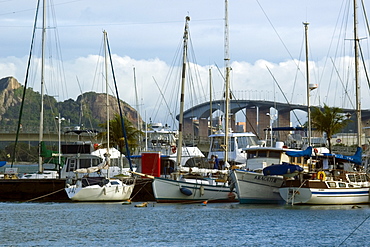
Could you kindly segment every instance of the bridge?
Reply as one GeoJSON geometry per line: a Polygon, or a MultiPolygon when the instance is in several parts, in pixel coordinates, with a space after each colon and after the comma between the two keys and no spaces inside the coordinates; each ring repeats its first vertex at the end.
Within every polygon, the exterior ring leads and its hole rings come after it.
{"type": "MultiPolygon", "coordinates": [[[[297,104],[290,104],[265,100],[230,100],[230,111],[231,127],[235,132],[246,131],[252,132],[261,137],[264,129],[270,126],[270,117],[266,116],[272,106],[278,110],[278,119],[273,123],[273,127],[282,126],[286,127],[291,125],[291,111],[296,110],[300,110],[306,112],[308,106],[297,104]],[[235,115],[241,111],[246,111],[246,117],[245,122],[237,123],[235,115]]],[[[212,107],[212,113],[219,111],[224,112],[224,100],[213,100],[211,106],[210,102],[205,102],[192,107],[188,109],[184,112],[184,123],[183,132],[186,138],[197,139],[201,142],[207,142],[210,133],[209,126],[209,118],[212,107]]],[[[66,131],[62,131],[61,136],[61,142],[89,141],[94,141],[92,135],[87,133],[82,133],[78,134],[66,131]]],[[[38,131],[34,129],[30,130],[23,128],[19,135],[18,140],[30,142],[38,141],[39,137],[38,131]]],[[[15,141],[15,137],[16,129],[6,129],[0,128],[0,141],[15,141]]],[[[58,142],[58,132],[54,130],[44,130],[44,141],[58,142]]],[[[368,126],[370,121],[370,110],[362,110],[362,122],[363,126],[368,126]]],[[[355,109],[343,109],[343,112],[351,114],[353,121],[355,117],[355,109]]],[[[219,125],[218,120],[212,119],[212,126],[219,125]]],[[[351,127],[351,129],[355,131],[355,127],[351,127]]]]}
{"type": "MultiPolygon", "coordinates": [[[[278,116],[272,127],[287,127],[292,125],[291,112],[294,110],[298,110],[307,112],[307,105],[292,104],[263,100],[230,100],[230,117],[231,123],[230,125],[234,132],[247,131],[252,132],[261,137],[263,130],[271,125],[271,118],[265,114],[270,112],[270,108],[272,107],[278,110],[278,116]],[[240,123],[236,123],[235,116],[238,112],[242,110],[246,112],[245,122],[240,123]]],[[[184,135],[189,137],[194,136],[204,140],[210,134],[209,127],[209,120],[211,109],[213,113],[218,110],[224,113],[224,100],[214,100],[216,101],[202,103],[188,109],[184,113],[184,135]],[[193,127],[196,121],[197,126],[193,127]]],[[[370,110],[362,110],[362,126],[369,126],[370,110]]],[[[351,118],[355,124],[356,115],[354,109],[343,109],[343,112],[351,114],[351,118]]],[[[351,126],[351,130],[357,131],[355,126],[351,126]]],[[[214,118],[212,121],[212,126],[214,126],[214,118]]],[[[179,115],[175,118],[179,119],[179,115]]]]}
{"type": "MultiPolygon", "coordinates": [[[[61,142],[70,142],[85,141],[83,142],[89,141],[94,142],[96,141],[94,137],[96,133],[95,134],[91,133],[84,132],[79,134],[73,132],[63,131],[61,133],[61,142]]],[[[19,132],[18,141],[23,142],[39,142],[39,133],[35,131],[25,129],[19,132]]],[[[16,131],[15,129],[11,131],[9,129],[5,130],[0,128],[0,142],[14,142],[16,139],[16,131]]],[[[43,141],[50,142],[59,142],[59,135],[57,131],[45,131],[43,137],[43,141]]]]}

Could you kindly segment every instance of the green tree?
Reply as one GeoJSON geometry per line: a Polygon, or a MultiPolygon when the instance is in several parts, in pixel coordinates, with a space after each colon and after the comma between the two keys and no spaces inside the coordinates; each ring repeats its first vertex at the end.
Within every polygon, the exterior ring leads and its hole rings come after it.
{"type": "Polygon", "coordinates": [[[331,137],[335,134],[342,130],[350,121],[343,113],[342,109],[337,107],[330,107],[325,104],[322,109],[318,107],[313,107],[311,114],[312,127],[316,129],[317,131],[326,133],[326,137],[328,142],[330,154],[332,150],[331,143],[331,137]]]}
{"type": "MultiPolygon", "coordinates": [[[[114,147],[118,146],[119,151],[127,155],[125,144],[125,139],[122,130],[121,123],[121,119],[119,114],[115,114],[114,119],[109,121],[110,129],[109,133],[110,141],[110,147],[114,147]]],[[[143,133],[134,127],[134,126],[127,118],[123,117],[124,121],[124,127],[125,127],[128,144],[131,153],[133,153],[138,146],[139,146],[139,142],[140,138],[143,134],[143,133]]],[[[101,132],[98,134],[98,138],[106,138],[106,132],[101,132]]],[[[108,124],[104,123],[99,125],[101,127],[106,129],[108,124]]]]}

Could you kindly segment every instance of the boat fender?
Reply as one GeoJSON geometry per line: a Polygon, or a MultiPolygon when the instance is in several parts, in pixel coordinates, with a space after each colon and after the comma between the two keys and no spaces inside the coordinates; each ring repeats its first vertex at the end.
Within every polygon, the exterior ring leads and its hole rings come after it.
{"type": "Polygon", "coordinates": [[[326,175],[324,171],[320,171],[318,172],[316,177],[319,179],[324,181],[325,179],[326,181],[326,175]]]}
{"type": "Polygon", "coordinates": [[[231,200],[235,200],[236,196],[235,193],[231,192],[228,193],[228,198],[231,200]]]}
{"type": "Polygon", "coordinates": [[[190,189],[181,187],[180,190],[181,193],[187,196],[191,196],[192,195],[192,191],[190,189]]]}
{"type": "Polygon", "coordinates": [[[200,195],[203,196],[204,194],[204,186],[200,186],[200,195]]]}
{"type": "Polygon", "coordinates": [[[176,146],[171,146],[171,149],[172,153],[176,153],[176,146]]]}
{"type": "Polygon", "coordinates": [[[135,207],[147,207],[148,203],[149,202],[145,202],[140,204],[135,205],[135,207]]]}

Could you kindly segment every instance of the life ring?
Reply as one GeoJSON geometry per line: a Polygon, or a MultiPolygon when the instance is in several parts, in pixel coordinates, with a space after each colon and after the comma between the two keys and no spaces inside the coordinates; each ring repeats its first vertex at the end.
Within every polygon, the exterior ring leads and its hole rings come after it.
{"type": "Polygon", "coordinates": [[[319,171],[317,174],[317,178],[321,180],[326,180],[326,175],[324,171],[319,171]]]}
{"type": "Polygon", "coordinates": [[[316,148],[314,148],[314,153],[317,154],[318,153],[318,149],[316,148]]]}
{"type": "Polygon", "coordinates": [[[176,153],[176,146],[171,146],[171,149],[172,153],[176,153]]]}

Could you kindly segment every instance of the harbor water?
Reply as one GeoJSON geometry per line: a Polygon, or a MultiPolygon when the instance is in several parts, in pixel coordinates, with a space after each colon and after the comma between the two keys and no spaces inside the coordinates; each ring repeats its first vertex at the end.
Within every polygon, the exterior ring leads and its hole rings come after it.
{"type": "Polygon", "coordinates": [[[5,202],[0,204],[2,211],[0,215],[1,223],[1,239],[0,246],[369,246],[370,224],[370,205],[365,205],[355,208],[351,205],[345,206],[252,205],[244,205],[236,203],[196,204],[160,204],[150,201],[147,207],[135,207],[138,203],[124,205],[120,203],[21,203],[5,202]]]}

